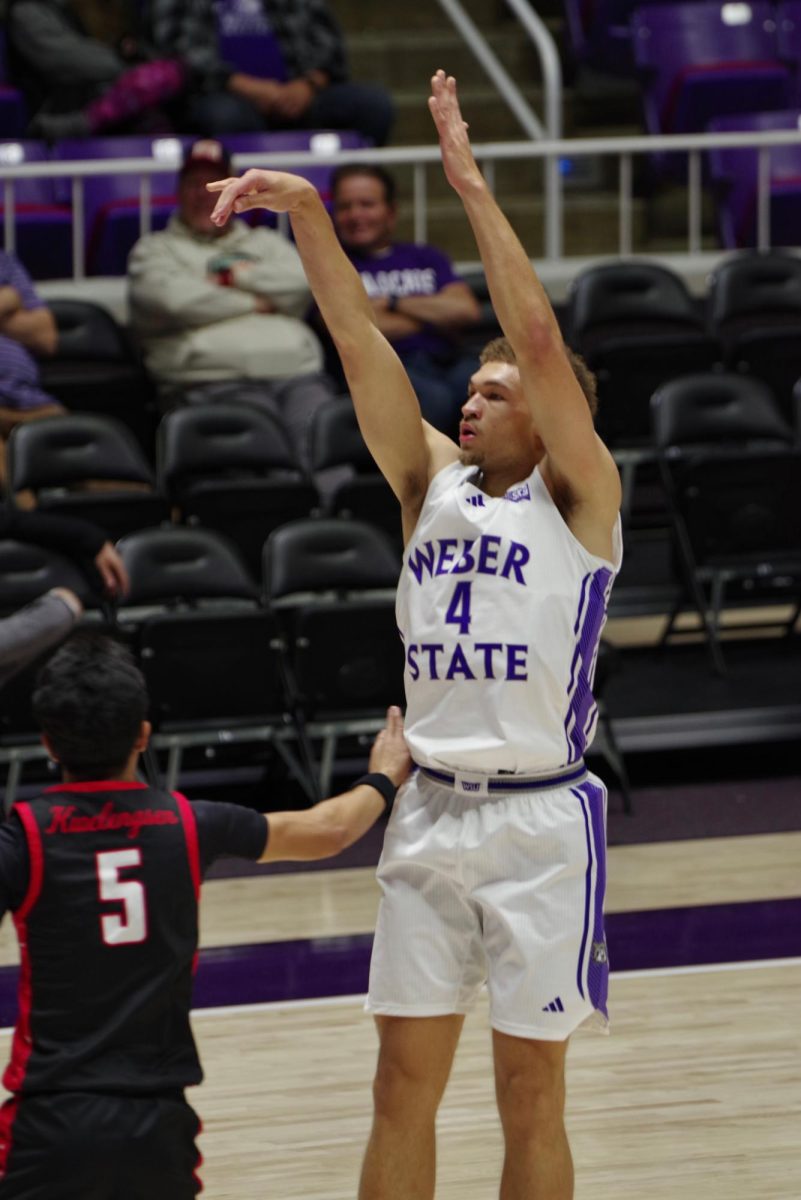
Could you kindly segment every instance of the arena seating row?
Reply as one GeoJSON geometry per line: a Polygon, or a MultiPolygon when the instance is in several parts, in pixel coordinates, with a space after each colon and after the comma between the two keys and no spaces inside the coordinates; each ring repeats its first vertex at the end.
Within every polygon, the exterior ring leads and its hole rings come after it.
{"type": "MultiPolygon", "coordinates": [[[[635,0],[567,0],[566,11],[577,58],[602,69],[635,76],[641,81],[645,127],[650,133],[723,132],[798,129],[801,118],[801,4],[799,0],[715,3],[698,0],[650,4],[635,0]]],[[[757,245],[756,204],[759,162],[757,149],[719,147],[701,157],[705,181],[711,188],[718,214],[720,242],[729,249],[757,245]]],[[[801,144],[771,148],[769,155],[771,245],[794,246],[801,207],[801,144]]],[[[648,157],[652,175],[686,181],[687,155],[659,153],[648,157]]]]}
{"type": "MultiPolygon", "coordinates": [[[[85,516],[104,526],[114,539],[164,523],[217,530],[236,547],[255,584],[261,573],[263,544],[273,531],[305,516],[363,517],[400,549],[398,507],[362,442],[349,398],[343,397],[321,408],[311,430],[314,465],[345,465],[347,478],[336,482],[326,505],[292,454],[281,428],[269,414],[245,404],[188,406],[165,415],[159,427],[156,470],[152,469],[125,428],[109,418],[77,413],[20,425],[9,438],[7,467],[11,494],[32,494],[41,511],[85,516]]],[[[801,438],[765,383],[736,373],[704,371],[681,375],[657,387],[648,403],[651,425],[650,439],[617,454],[624,467],[624,520],[633,522],[631,487],[625,477],[648,465],[658,472],[663,524],[672,524],[677,553],[675,575],[682,588],[674,610],[689,603],[706,616],[689,562],[712,571],[701,583],[713,587],[712,622],[723,607],[726,581],[749,580],[747,587],[772,594],[775,584],[772,559],[794,554],[801,544],[801,531],[795,519],[801,512],[795,487],[801,438]],[[745,560],[727,577],[715,575],[715,562],[742,553],[745,560]]],[[[794,573],[789,571],[788,588],[793,595],[794,573]]]]}
{"type": "MultiPolygon", "coordinates": [[[[200,526],[156,525],[126,534],[117,543],[133,579],[131,594],[114,612],[100,604],[99,613],[125,634],[138,653],[153,696],[154,746],[168,751],[167,782],[174,785],[186,747],[255,743],[272,745],[311,796],[328,788],[339,738],[376,729],[386,704],[401,697],[402,653],[395,624],[393,591],[402,560],[388,535],[362,521],[316,517],[281,524],[267,536],[262,552],[260,584],[256,582],[230,540],[200,526]]],[[[726,672],[717,622],[735,586],[751,606],[779,603],[778,620],[790,637],[801,611],[801,455],[796,438],[767,390],[744,386],[741,378],[706,374],[677,380],[658,389],[652,404],[656,453],[668,504],[680,592],[663,639],[675,636],[675,617],[682,608],[695,608],[705,631],[713,669],[726,672]]],[[[73,565],[40,548],[0,542],[0,609],[10,611],[56,583],[73,586],[97,612],[98,602],[73,565]]],[[[38,755],[26,702],[30,677],[7,689],[0,702],[0,758],[19,768],[24,758],[38,755]]],[[[75,435],[70,450],[83,469],[95,469],[83,459],[84,439],[75,435]]],[[[11,466],[20,461],[13,445],[21,433],[12,434],[11,466]]],[[[93,500],[77,492],[61,500],[93,500]]],[[[64,425],[62,417],[38,423],[64,425]]]]}
{"type": "MultiPolygon", "coordinates": [[[[726,260],[710,278],[707,295],[700,306],[677,274],[648,260],[609,261],[580,273],[572,283],[563,320],[566,339],[587,361],[598,377],[600,407],[599,430],[613,450],[625,450],[647,444],[650,438],[649,401],[656,386],[678,375],[707,370],[726,370],[761,379],[772,389],[788,422],[796,421],[794,385],[801,376],[801,259],[791,253],[740,253],[726,260]]],[[[114,416],[130,427],[150,462],[154,461],[158,413],[155,390],[128,335],[105,308],[84,300],[54,299],[49,302],[58,326],[59,342],[55,357],[42,363],[42,386],[71,410],[114,416]]],[[[319,446],[317,468],[353,461],[362,474],[370,467],[357,428],[352,423],[350,441],[344,431],[334,447],[319,446]]],[[[487,321],[485,341],[492,335],[487,321]]],[[[470,280],[477,290],[483,281],[470,280]]]]}
{"type": "MultiPolygon", "coordinates": [[[[274,744],[312,796],[328,789],[337,741],[341,735],[376,731],[389,704],[402,702],[403,652],[394,616],[394,593],[401,558],[389,539],[375,528],[357,521],[306,519],[278,528],[264,543],[262,586],[256,584],[229,541],[209,530],[171,526],[142,529],[119,540],[118,547],[132,578],[132,590],[115,613],[104,616],[131,643],[148,681],[156,747],[168,750],[167,783],[174,787],[186,746],[254,742],[274,744]],[[312,765],[310,741],[320,742],[319,764],[312,765]]],[[[0,608],[15,609],[47,587],[69,582],[91,603],[92,596],[72,565],[42,548],[0,542],[0,608]]],[[[28,702],[31,672],[0,697],[0,747],[35,741],[28,702]]]]}
{"type": "MultiPolygon", "coordinates": [[[[164,170],[150,175],[151,205],[151,230],[163,228],[176,206],[177,175],[184,149],[194,139],[187,136],[131,136],[62,140],[48,147],[46,143],[28,140],[0,143],[0,170],[29,163],[109,161],[109,174],[88,176],[83,182],[84,270],[91,275],[125,275],[128,253],[140,235],[140,175],[114,173],[115,160],[142,157],[163,165],[164,170]]],[[[72,184],[69,175],[63,177],[22,180],[14,184],[16,251],[34,278],[56,278],[72,275],[72,184]]],[[[358,133],[317,131],[228,134],[221,138],[231,153],[284,154],[309,151],[319,155],[319,164],[297,169],[326,197],[332,168],[326,161],[331,152],[364,146],[364,140],[358,133]]],[[[252,220],[273,221],[269,214],[257,214],[252,220]]]]}
{"type": "Polygon", "coordinates": [[[801,258],[780,251],[767,254],[745,252],[726,260],[710,278],[704,312],[700,311],[680,277],[660,265],[641,260],[613,262],[594,267],[577,276],[571,288],[566,319],[566,339],[586,360],[599,379],[599,431],[613,450],[627,450],[651,443],[650,399],[657,386],[678,376],[704,371],[729,371],[762,381],[771,389],[787,422],[797,421],[795,386],[801,375],[801,258]]]}
{"type": "Polygon", "coordinates": [[[609,72],[633,76],[643,69],[692,75],[688,87],[707,87],[714,64],[726,62],[720,85],[725,89],[733,75],[738,75],[749,88],[758,63],[762,64],[765,87],[778,89],[778,98],[787,106],[801,101],[801,52],[796,35],[799,27],[799,0],[713,3],[704,0],[680,0],[670,5],[661,0],[566,0],[565,11],[572,52],[577,59],[609,72]]]}
{"type": "Polygon", "coordinates": [[[311,428],[314,466],[348,468],[326,504],[294,455],[281,425],[269,413],[248,404],[204,404],[177,409],[163,417],[158,430],[156,470],[151,467],[127,429],[114,419],[87,413],[71,413],[17,426],[6,448],[9,492],[34,494],[39,510],[91,519],[116,539],[138,529],[168,521],[216,529],[234,541],[256,579],[261,568],[261,546],[273,528],[301,516],[320,514],[325,506],[333,515],[366,516],[398,543],[401,534],[397,505],[361,440],[350,399],[346,396],[321,408],[311,428]]]}
{"type": "MultiPolygon", "coordinates": [[[[368,739],[381,727],[388,704],[402,704],[404,654],[395,619],[395,588],[401,564],[397,549],[381,531],[357,521],[306,518],[276,529],[264,544],[262,585],[257,587],[228,541],[209,530],[164,527],[141,530],[117,543],[132,579],[132,591],[116,611],[104,614],[106,629],[129,642],[149,685],[154,752],[166,751],[165,786],[176,786],[187,749],[243,746],[268,747],[278,754],[310,800],[328,794],[340,739],[368,739]]],[[[90,605],[94,600],[75,566],[49,550],[0,541],[0,611],[17,608],[50,586],[73,586],[90,605]]],[[[0,762],[10,763],[5,804],[11,804],[24,762],[43,757],[29,705],[35,666],[9,684],[0,697],[0,762]]],[[[602,731],[597,746],[618,778],[626,812],[631,810],[626,770],[603,699],[604,687],[615,667],[615,651],[604,643],[599,653],[595,688],[602,731]]]]}

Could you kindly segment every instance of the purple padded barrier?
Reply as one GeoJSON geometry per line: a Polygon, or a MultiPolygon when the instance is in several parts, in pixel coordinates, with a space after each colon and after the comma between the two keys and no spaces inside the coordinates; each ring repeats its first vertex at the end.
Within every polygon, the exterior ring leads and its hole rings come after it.
{"type": "MultiPolygon", "coordinates": [[[[16,237],[15,254],[34,278],[57,278],[72,275],[72,223],[70,206],[57,203],[56,190],[52,179],[33,179],[14,182],[15,231],[16,237]]],[[[0,141],[0,183],[3,176],[3,167],[48,161],[49,157],[44,142],[26,141],[0,141]]],[[[0,191],[0,220],[4,214],[4,196],[0,191]]]]}
{"type": "Polygon", "coordinates": [[[317,151],[320,163],[303,167],[287,168],[312,182],[326,203],[330,200],[330,180],[333,168],[326,160],[328,155],[339,150],[358,149],[368,144],[360,134],[350,131],[303,130],[295,131],[260,132],[222,135],[221,139],[232,154],[285,153],[317,151]]]}
{"type": "Polygon", "coordinates": [[[786,0],[777,6],[777,34],[779,57],[790,66],[794,80],[793,104],[801,105],[801,0],[786,0]]]}
{"type": "Polygon", "coordinates": [[[239,71],[259,77],[286,81],[288,76],[285,62],[279,45],[271,30],[264,8],[260,2],[254,3],[250,0],[215,0],[217,29],[221,57],[239,71]]]}
{"type": "MultiPolygon", "coordinates": [[[[222,135],[221,139],[232,154],[287,153],[319,149],[320,153],[320,165],[288,168],[314,183],[327,206],[330,201],[330,178],[334,167],[326,162],[326,154],[336,150],[360,148],[367,144],[360,134],[350,131],[330,131],[308,130],[294,131],[260,132],[222,135]]],[[[251,225],[267,225],[273,229],[277,226],[277,215],[266,210],[254,210],[245,217],[251,225]]]]}
{"type": "MultiPolygon", "coordinates": [[[[710,174],[719,197],[718,209],[722,244],[728,248],[754,247],[757,242],[757,199],[758,153],[757,148],[717,148],[709,153],[710,174]]],[[[773,147],[770,151],[770,220],[771,242],[774,246],[798,245],[801,226],[801,144],[773,147]]],[[[796,109],[780,112],[758,113],[738,116],[720,117],[710,123],[710,131],[729,132],[743,130],[801,129],[801,111],[796,109]]]]}
{"type": "MultiPolygon", "coordinates": [[[[139,175],[115,175],[112,168],[108,175],[86,178],[84,182],[84,199],[87,273],[97,275],[125,275],[128,254],[139,237],[139,175]]],[[[184,149],[194,139],[170,135],[155,137],[119,137],[66,140],[56,143],[52,150],[52,159],[63,161],[153,157],[164,161],[166,171],[151,175],[151,226],[153,230],[163,228],[176,205],[177,173],[184,149]]],[[[65,203],[70,203],[70,178],[65,177],[56,184],[65,203]]]]}
{"type": "Polygon", "coordinates": [[[703,131],[712,118],[729,114],[789,108],[792,94],[792,76],[787,66],[779,60],[774,8],[763,0],[751,3],[739,1],[721,4],[704,3],[669,5],[661,4],[634,11],[631,22],[635,60],[645,79],[644,100],[647,128],[654,133],[703,131]]]}

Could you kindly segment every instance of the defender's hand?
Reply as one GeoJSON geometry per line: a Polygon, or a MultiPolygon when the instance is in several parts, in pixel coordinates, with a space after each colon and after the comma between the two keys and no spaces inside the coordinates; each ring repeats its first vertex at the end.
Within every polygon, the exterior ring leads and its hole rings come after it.
{"type": "Polygon", "coordinates": [[[400,709],[396,707],[388,708],[386,725],[376,738],[369,759],[369,771],[385,774],[398,786],[407,778],[411,768],[411,758],[403,734],[403,721],[400,709]]]}
{"type": "Polygon", "coordinates": [[[317,194],[312,184],[298,176],[282,172],[251,169],[239,178],[229,178],[208,183],[208,191],[221,193],[211,215],[213,222],[219,226],[225,225],[232,213],[239,213],[256,208],[263,208],[278,212],[292,212],[309,193],[317,194]]]}
{"type": "Polygon", "coordinates": [[[440,69],[431,79],[432,94],[428,103],[439,137],[444,170],[449,183],[459,194],[476,183],[483,184],[483,179],[474,158],[468,136],[468,127],[462,117],[457,96],[455,79],[440,69]]]}

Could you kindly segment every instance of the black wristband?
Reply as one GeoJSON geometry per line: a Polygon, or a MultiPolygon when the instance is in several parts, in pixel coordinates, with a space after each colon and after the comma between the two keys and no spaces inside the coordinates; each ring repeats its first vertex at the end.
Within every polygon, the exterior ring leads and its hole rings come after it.
{"type": "Polygon", "coordinates": [[[385,801],[387,807],[391,806],[397,792],[398,788],[386,774],[375,772],[369,772],[358,778],[352,785],[354,787],[365,784],[374,788],[380,793],[385,801]]]}

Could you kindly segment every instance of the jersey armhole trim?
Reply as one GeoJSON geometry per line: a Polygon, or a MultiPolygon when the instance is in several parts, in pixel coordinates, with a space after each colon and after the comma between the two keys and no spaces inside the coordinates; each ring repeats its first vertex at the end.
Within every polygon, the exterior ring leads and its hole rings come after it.
{"type": "Polygon", "coordinates": [[[27,803],[18,803],[14,807],[23,827],[28,848],[29,858],[29,876],[28,887],[22,903],[16,911],[15,918],[24,921],[38,899],[43,884],[43,850],[39,829],[32,811],[27,803]]]}
{"type": "Polygon", "coordinates": [[[196,819],[190,803],[184,795],[174,791],[172,795],[176,802],[185,834],[190,871],[196,900],[200,897],[201,879],[199,843],[196,819]]]}

